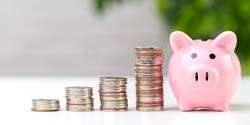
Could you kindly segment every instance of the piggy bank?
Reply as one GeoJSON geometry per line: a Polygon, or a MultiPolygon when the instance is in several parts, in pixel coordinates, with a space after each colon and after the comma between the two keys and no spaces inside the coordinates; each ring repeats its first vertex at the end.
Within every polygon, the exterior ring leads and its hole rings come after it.
{"type": "Polygon", "coordinates": [[[199,40],[192,40],[188,35],[180,31],[176,31],[170,34],[170,44],[173,51],[173,54],[170,59],[168,67],[168,78],[169,82],[177,101],[178,105],[178,109],[182,111],[188,111],[200,109],[203,109],[219,111],[224,111],[228,109],[231,99],[236,90],[239,85],[241,77],[241,70],[240,63],[237,56],[234,51],[236,46],[237,39],[235,34],[230,31],[226,31],[217,36],[214,40],[210,39],[206,41],[199,40]]]}

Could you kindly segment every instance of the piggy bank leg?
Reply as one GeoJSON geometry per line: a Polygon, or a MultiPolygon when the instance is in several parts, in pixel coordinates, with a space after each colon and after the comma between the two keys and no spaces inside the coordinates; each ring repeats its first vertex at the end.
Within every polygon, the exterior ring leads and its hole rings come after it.
{"type": "Polygon", "coordinates": [[[214,110],[223,112],[224,111],[228,110],[229,104],[229,102],[225,103],[223,103],[215,105],[212,107],[210,107],[214,110]]]}
{"type": "Polygon", "coordinates": [[[189,111],[193,110],[193,106],[192,108],[190,105],[182,103],[179,103],[178,105],[178,109],[181,111],[189,111]]]}

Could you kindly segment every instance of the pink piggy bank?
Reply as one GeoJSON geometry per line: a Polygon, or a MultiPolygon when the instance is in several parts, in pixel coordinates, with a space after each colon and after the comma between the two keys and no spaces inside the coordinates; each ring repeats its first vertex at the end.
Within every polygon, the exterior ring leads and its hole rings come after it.
{"type": "Polygon", "coordinates": [[[224,32],[219,35],[213,40],[201,41],[203,40],[192,40],[189,36],[184,33],[179,31],[176,31],[170,34],[170,45],[174,52],[170,60],[168,68],[168,79],[170,84],[178,103],[178,109],[182,111],[187,111],[199,109],[204,109],[220,111],[224,111],[228,109],[231,99],[236,90],[239,85],[241,77],[241,70],[240,63],[234,51],[236,44],[237,40],[236,36],[233,32],[229,31],[224,32]]]}

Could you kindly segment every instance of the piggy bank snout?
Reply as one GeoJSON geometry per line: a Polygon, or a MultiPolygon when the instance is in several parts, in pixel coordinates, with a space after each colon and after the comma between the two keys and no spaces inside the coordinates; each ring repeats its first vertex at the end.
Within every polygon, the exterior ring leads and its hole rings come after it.
{"type": "Polygon", "coordinates": [[[218,72],[215,68],[209,67],[194,67],[196,68],[191,68],[188,72],[186,80],[189,86],[190,85],[192,87],[202,87],[207,88],[215,86],[217,84],[219,77],[218,72]]]}

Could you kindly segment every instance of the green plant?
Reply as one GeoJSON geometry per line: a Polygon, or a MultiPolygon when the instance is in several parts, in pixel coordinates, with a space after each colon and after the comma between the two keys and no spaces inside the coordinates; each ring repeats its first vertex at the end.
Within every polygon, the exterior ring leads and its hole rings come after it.
{"type": "MultiPolygon", "coordinates": [[[[250,51],[249,53],[250,47],[250,0],[155,0],[156,9],[158,13],[161,17],[166,26],[170,26],[171,30],[180,30],[185,32],[193,38],[201,38],[205,40],[209,38],[214,37],[223,31],[228,30],[234,31],[236,33],[238,40],[236,52],[239,57],[241,61],[242,66],[246,75],[250,75],[250,51]]],[[[127,0],[95,0],[95,7],[98,12],[103,12],[107,6],[117,2],[120,3],[127,0]]]]}

